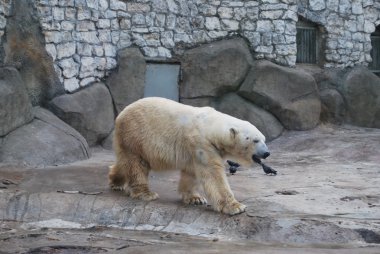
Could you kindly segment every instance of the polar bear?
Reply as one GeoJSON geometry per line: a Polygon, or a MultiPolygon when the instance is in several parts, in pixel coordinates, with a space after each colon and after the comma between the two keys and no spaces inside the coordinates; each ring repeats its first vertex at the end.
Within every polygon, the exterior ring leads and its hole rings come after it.
{"type": "Polygon", "coordinates": [[[159,195],[148,188],[148,175],[150,170],[161,170],[174,169],[182,171],[178,190],[182,196],[183,202],[187,204],[206,204],[206,200],[199,192],[202,188],[208,200],[216,211],[232,215],[244,212],[246,207],[235,199],[226,178],[224,162],[228,158],[233,159],[246,166],[252,166],[252,155],[261,158],[267,158],[269,154],[264,135],[254,126],[250,123],[219,112],[210,107],[193,107],[162,98],[149,97],[139,100],[127,106],[118,116],[115,121],[114,148],[116,155],[116,164],[110,167],[109,176],[109,183],[111,188],[125,190],[131,197],[148,201],[157,199],[159,195]]]}

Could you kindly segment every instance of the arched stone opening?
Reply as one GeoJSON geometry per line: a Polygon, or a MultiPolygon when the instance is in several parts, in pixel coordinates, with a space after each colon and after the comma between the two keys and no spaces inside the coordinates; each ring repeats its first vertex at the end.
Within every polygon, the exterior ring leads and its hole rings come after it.
{"type": "Polygon", "coordinates": [[[380,75],[380,26],[379,24],[376,28],[375,32],[371,34],[371,45],[372,43],[371,55],[372,61],[369,65],[369,67],[375,74],[380,75]]]}
{"type": "Polygon", "coordinates": [[[297,47],[297,55],[296,64],[313,64],[322,65],[324,61],[324,52],[323,50],[325,29],[321,26],[304,18],[300,16],[296,25],[297,31],[296,39],[297,47]]]}

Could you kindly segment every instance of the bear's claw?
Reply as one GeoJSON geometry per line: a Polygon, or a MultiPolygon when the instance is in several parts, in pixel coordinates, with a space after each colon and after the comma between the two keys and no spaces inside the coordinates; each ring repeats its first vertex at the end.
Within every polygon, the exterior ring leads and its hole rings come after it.
{"type": "Polygon", "coordinates": [[[110,183],[110,188],[115,191],[123,191],[124,190],[124,186],[119,186],[111,184],[110,183]]]}
{"type": "Polygon", "coordinates": [[[222,212],[226,214],[233,215],[239,214],[245,212],[246,207],[245,205],[240,203],[236,201],[229,204],[227,204],[224,208],[223,206],[222,212]]]}
{"type": "Polygon", "coordinates": [[[183,198],[183,200],[185,204],[196,205],[202,205],[207,204],[207,202],[206,198],[202,197],[203,196],[194,195],[189,197],[183,198]]]}

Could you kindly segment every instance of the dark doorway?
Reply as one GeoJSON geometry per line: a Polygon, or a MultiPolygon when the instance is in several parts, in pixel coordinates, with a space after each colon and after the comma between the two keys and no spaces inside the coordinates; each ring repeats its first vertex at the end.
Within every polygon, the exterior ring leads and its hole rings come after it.
{"type": "Polygon", "coordinates": [[[369,67],[372,71],[378,75],[380,75],[380,24],[376,29],[374,33],[371,34],[371,42],[372,46],[371,53],[372,61],[369,66],[369,67]]]}

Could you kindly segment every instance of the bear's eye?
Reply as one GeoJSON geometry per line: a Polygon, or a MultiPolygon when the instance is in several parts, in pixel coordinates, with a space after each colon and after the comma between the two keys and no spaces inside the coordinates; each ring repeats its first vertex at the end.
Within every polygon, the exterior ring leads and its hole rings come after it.
{"type": "Polygon", "coordinates": [[[258,140],[254,140],[254,143],[258,143],[260,141],[258,140]]]}
{"type": "Polygon", "coordinates": [[[246,137],[246,140],[250,139],[248,138],[250,137],[246,137]]]}

